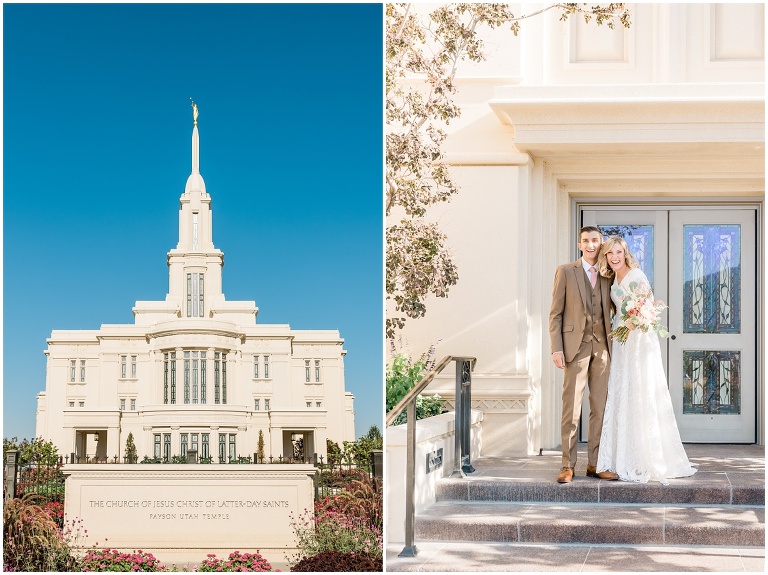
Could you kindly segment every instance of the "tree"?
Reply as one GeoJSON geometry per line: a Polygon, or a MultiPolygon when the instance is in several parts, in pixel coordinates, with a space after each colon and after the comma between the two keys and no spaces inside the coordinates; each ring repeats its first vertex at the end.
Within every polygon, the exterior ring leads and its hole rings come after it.
{"type": "Polygon", "coordinates": [[[386,291],[388,300],[393,300],[395,314],[386,318],[386,336],[393,339],[396,330],[404,326],[406,319],[423,317],[426,312],[425,300],[430,294],[446,298],[449,288],[458,282],[458,270],[446,242],[447,238],[437,225],[423,219],[430,206],[450,199],[459,190],[451,178],[442,148],[446,135],[444,128],[462,112],[453,99],[456,90],[454,79],[459,62],[467,59],[477,62],[485,59],[478,31],[483,25],[492,29],[505,25],[517,36],[521,20],[552,10],[559,10],[561,21],[575,14],[583,16],[588,23],[593,17],[597,24],[613,28],[616,17],[625,28],[630,26],[630,15],[624,4],[590,6],[570,3],[554,4],[529,15],[514,16],[508,4],[482,4],[461,3],[443,5],[429,14],[428,22],[422,21],[409,4],[386,4],[386,216],[394,216],[396,211],[401,220],[386,227],[386,291]],[[403,84],[403,78],[415,76],[425,78],[421,85],[403,84]]]}
{"type": "Polygon", "coordinates": [[[136,463],[138,460],[137,451],[132,433],[133,432],[129,432],[126,440],[125,453],[125,458],[126,462],[131,463],[136,463]]]}
{"type": "MultiPolygon", "coordinates": [[[[370,465],[371,452],[375,450],[383,450],[383,438],[380,430],[377,425],[372,425],[369,429],[367,433],[354,442],[346,441],[342,442],[343,448],[339,453],[340,460],[348,464],[356,464],[365,467],[370,465]]],[[[338,444],[335,448],[338,449],[338,444]]]]}
{"type": "Polygon", "coordinates": [[[341,462],[342,453],[341,449],[338,444],[330,439],[326,439],[327,463],[331,465],[335,465],[341,462]]]}
{"type": "Polygon", "coordinates": [[[31,462],[39,464],[55,464],[58,459],[58,448],[50,441],[45,440],[41,437],[32,439],[31,441],[25,438],[20,443],[17,437],[12,437],[10,440],[6,438],[3,439],[3,463],[6,464],[6,455],[8,450],[17,450],[17,465],[23,466],[31,462]]]}
{"type": "Polygon", "coordinates": [[[264,440],[263,431],[259,430],[258,440],[257,447],[257,463],[264,460],[265,456],[264,447],[264,440]]]}
{"type": "Polygon", "coordinates": [[[372,441],[377,441],[382,440],[382,435],[381,431],[378,426],[374,424],[375,425],[371,425],[368,431],[364,437],[372,441]]]}

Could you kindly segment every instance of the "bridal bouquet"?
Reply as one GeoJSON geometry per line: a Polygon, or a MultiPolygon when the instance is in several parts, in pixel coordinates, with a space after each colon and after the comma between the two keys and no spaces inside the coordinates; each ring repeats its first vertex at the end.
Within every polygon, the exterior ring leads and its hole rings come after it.
{"type": "Polygon", "coordinates": [[[622,298],[620,313],[620,324],[609,333],[609,337],[616,339],[622,344],[626,343],[630,332],[637,329],[646,332],[650,331],[655,332],[662,338],[669,337],[669,333],[661,322],[661,312],[666,306],[663,301],[653,299],[650,289],[638,288],[637,282],[631,282],[626,290],[618,285],[613,288],[618,296],[622,298]]]}

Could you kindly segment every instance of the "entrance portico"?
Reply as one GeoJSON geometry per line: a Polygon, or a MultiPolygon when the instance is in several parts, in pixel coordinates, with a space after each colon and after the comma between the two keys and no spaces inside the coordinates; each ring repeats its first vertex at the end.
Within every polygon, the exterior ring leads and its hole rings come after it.
{"type": "Polygon", "coordinates": [[[120,415],[118,411],[109,412],[81,410],[76,408],[64,411],[64,431],[69,434],[69,445],[59,449],[61,454],[66,455],[74,453],[77,458],[113,458],[123,453],[119,443],[120,415]]]}

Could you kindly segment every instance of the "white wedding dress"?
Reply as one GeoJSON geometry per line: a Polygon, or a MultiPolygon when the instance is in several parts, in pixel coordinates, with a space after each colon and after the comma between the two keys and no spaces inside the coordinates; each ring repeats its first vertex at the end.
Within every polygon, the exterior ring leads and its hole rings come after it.
{"type": "MultiPolygon", "coordinates": [[[[657,481],[668,485],[668,479],[693,475],[696,471],[689,461],[682,445],[663,368],[658,333],[633,330],[624,345],[615,340],[612,344],[608,392],[598,456],[597,471],[613,470],[621,480],[639,482],[657,481]]],[[[650,285],[644,273],[636,268],[629,271],[620,284],[626,289],[633,281],[650,291],[650,285]]],[[[615,279],[610,294],[617,310],[621,310],[621,300],[616,294],[617,283],[615,279]]],[[[615,329],[620,318],[618,312],[612,321],[615,329]]]]}

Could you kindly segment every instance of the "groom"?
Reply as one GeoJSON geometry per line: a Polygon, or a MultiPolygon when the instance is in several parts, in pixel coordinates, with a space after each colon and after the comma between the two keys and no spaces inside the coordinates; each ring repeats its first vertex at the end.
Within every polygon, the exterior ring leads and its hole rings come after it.
{"type": "Polygon", "coordinates": [[[608,470],[597,474],[596,467],[609,379],[610,347],[607,334],[610,330],[610,280],[599,275],[597,265],[603,235],[597,226],[584,226],[579,232],[579,247],[583,256],[578,260],[558,267],[555,276],[549,326],[553,364],[564,371],[561,429],[562,439],[562,469],[556,480],[560,483],[570,483],[573,478],[577,455],[577,433],[585,387],[589,387],[590,412],[588,434],[588,455],[587,476],[610,480],[618,479],[618,475],[608,470]]]}

